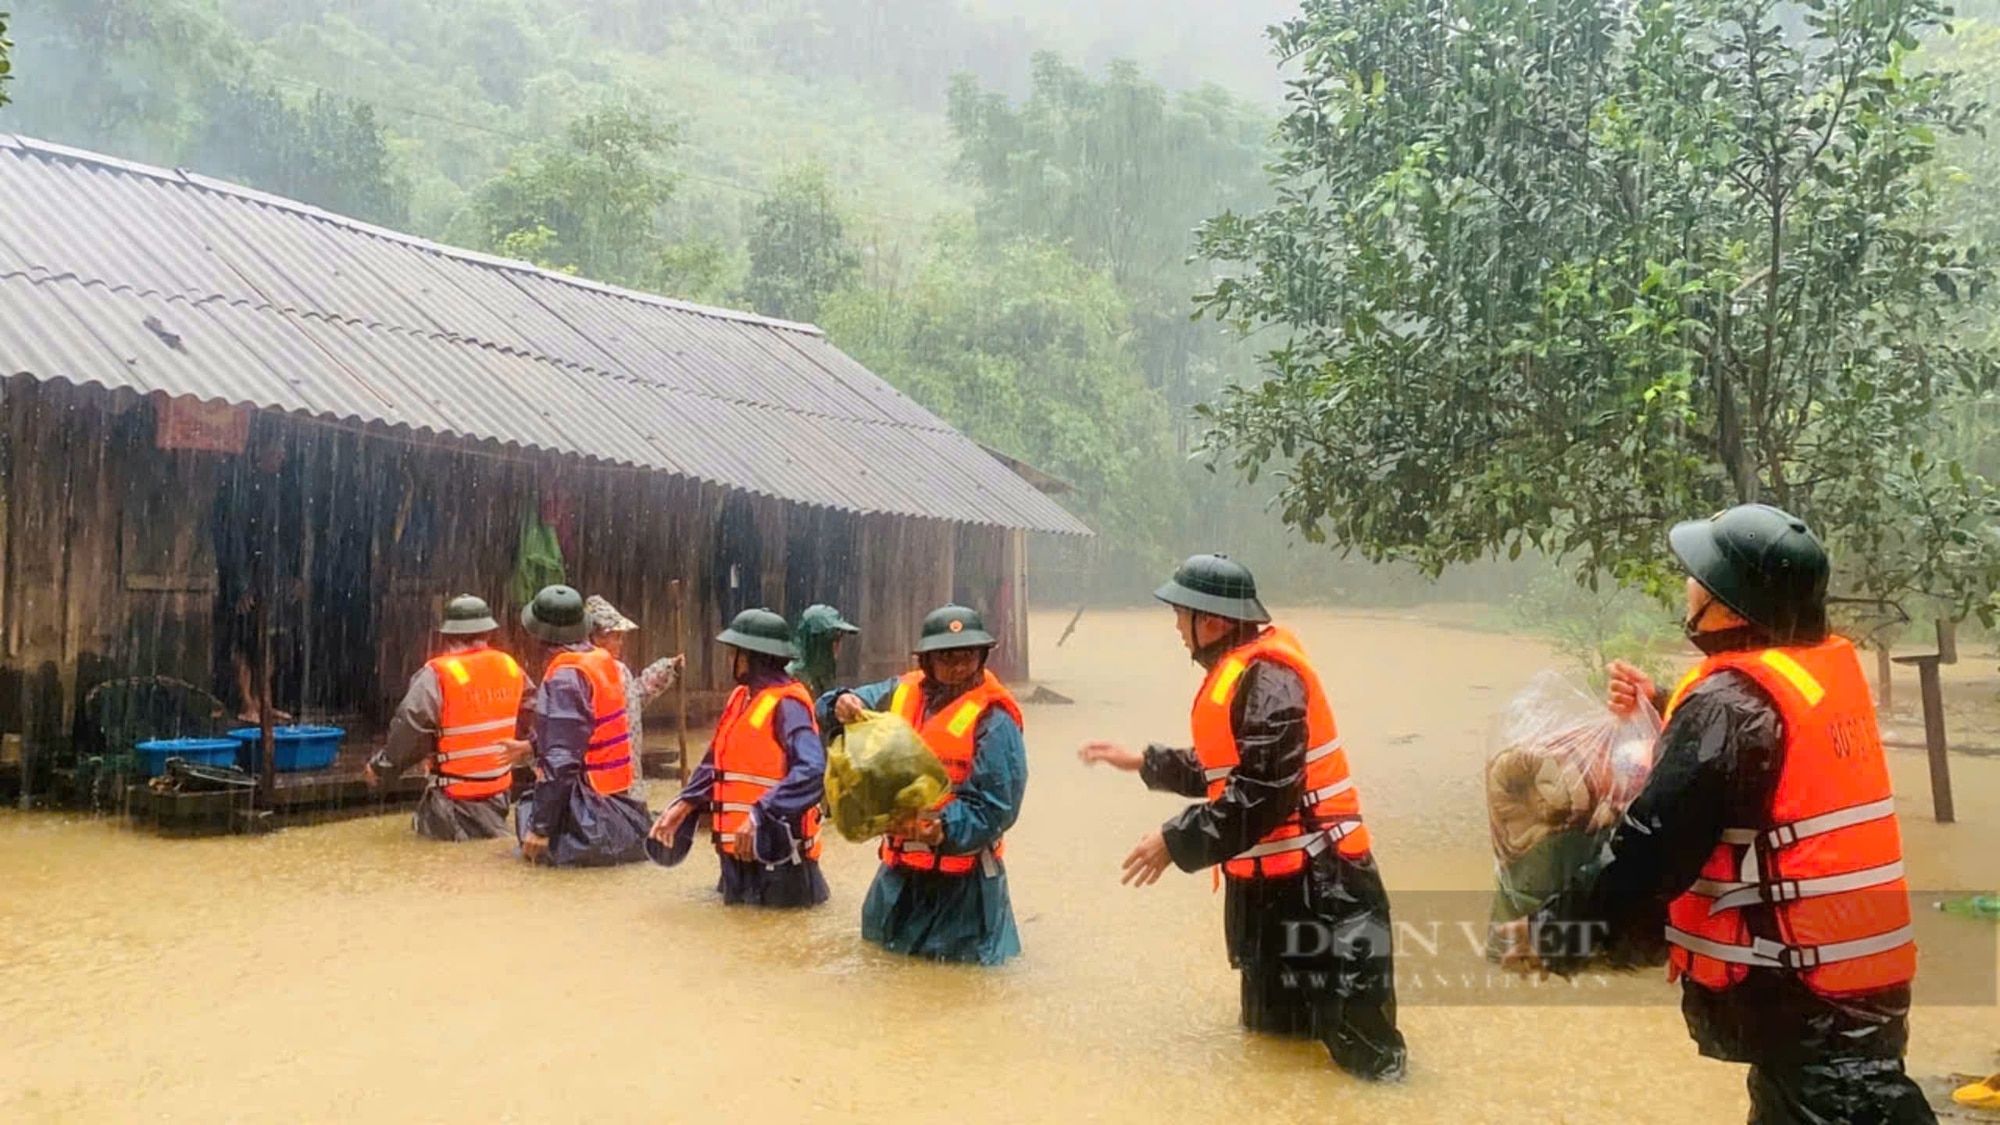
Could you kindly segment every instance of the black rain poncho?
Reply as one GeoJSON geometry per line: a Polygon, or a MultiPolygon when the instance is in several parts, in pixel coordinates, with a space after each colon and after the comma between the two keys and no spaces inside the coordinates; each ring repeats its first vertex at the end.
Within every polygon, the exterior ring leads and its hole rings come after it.
{"type": "MultiPolygon", "coordinates": [[[[1358,1076],[1375,1079],[1400,1078],[1406,1063],[1405,1043],[1396,1026],[1393,956],[1386,943],[1351,939],[1392,933],[1388,896],[1372,855],[1350,860],[1331,848],[1312,857],[1304,874],[1287,878],[1225,879],[1225,931],[1231,962],[1241,973],[1241,1021],[1250,1030],[1322,1040],[1335,1064],[1358,1076]],[[1289,934],[1302,925],[1330,940],[1293,943],[1289,934]]],[[[1174,864],[1188,872],[1211,868],[1253,846],[1301,802],[1307,748],[1305,683],[1290,669],[1266,660],[1251,663],[1237,692],[1232,721],[1241,759],[1219,799],[1190,806],[1162,829],[1174,864]]],[[[1145,752],[1142,778],[1149,788],[1205,798],[1204,773],[1192,750],[1151,746],[1145,752]]],[[[1215,645],[1216,654],[1249,639],[1245,634],[1215,645]]]]}
{"type": "MultiPolygon", "coordinates": [[[[1539,923],[1592,920],[1607,923],[1613,961],[1627,964],[1663,960],[1667,905],[1693,884],[1725,827],[1758,823],[1772,799],[1784,758],[1784,733],[1778,707],[1750,677],[1725,670],[1690,691],[1660,734],[1652,775],[1611,838],[1608,859],[1592,880],[1565,889],[1536,915],[1539,923]]],[[[1895,1125],[1936,1121],[1926,1101],[1903,1068],[1911,990],[1906,986],[1834,1001],[1811,992],[1795,975],[1777,970],[1753,969],[1740,985],[1718,993],[1683,980],[1682,1008],[1690,1034],[1705,1057],[1750,1064],[1751,1121],[1757,1125],[1806,1125],[1859,1122],[1895,1125]]],[[[1770,647],[1752,630],[1726,640],[1735,650],[1770,647]]],[[[1580,962],[1545,958],[1556,973],[1575,973],[1580,962]]]]}

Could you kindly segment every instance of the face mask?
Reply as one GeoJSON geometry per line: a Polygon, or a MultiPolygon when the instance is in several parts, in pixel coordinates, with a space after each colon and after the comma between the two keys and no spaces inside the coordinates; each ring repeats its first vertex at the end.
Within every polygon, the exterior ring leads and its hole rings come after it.
{"type": "Polygon", "coordinates": [[[1715,603],[1712,598],[1703,603],[1701,607],[1685,618],[1682,624],[1684,634],[1688,640],[1700,647],[1703,634],[1701,625],[1706,616],[1715,603]]]}

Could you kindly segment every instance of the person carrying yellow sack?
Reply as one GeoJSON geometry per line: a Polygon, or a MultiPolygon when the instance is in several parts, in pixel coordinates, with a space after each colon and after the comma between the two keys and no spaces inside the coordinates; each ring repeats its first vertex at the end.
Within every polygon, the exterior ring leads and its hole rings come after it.
{"type": "Polygon", "coordinates": [[[920,669],[864,688],[831,690],[818,701],[822,724],[858,722],[868,711],[887,711],[909,722],[944,766],[952,787],[937,807],[882,838],[879,868],[863,906],[863,938],[892,951],[928,959],[996,965],[1020,953],[1021,945],[1010,902],[1002,837],[1017,819],[1028,778],[1021,711],[1011,694],[985,666],[995,642],[975,610],[948,604],[925,617],[915,654],[920,669]]]}

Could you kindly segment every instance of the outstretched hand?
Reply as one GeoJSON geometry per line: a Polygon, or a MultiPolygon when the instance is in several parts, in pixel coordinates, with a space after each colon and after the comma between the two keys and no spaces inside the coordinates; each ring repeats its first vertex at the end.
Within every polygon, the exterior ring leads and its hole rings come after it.
{"type": "Polygon", "coordinates": [[[1078,759],[1087,765],[1102,763],[1125,772],[1135,772],[1143,767],[1144,753],[1126,748],[1116,743],[1104,740],[1091,740],[1082,744],[1078,751],[1078,759]]]}
{"type": "Polygon", "coordinates": [[[1162,830],[1156,829],[1144,837],[1123,862],[1121,884],[1137,887],[1149,886],[1156,882],[1172,860],[1162,830]]]}

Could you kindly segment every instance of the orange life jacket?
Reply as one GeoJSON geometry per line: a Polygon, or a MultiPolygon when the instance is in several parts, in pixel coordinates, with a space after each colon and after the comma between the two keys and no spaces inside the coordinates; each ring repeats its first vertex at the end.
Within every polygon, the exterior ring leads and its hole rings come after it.
{"type": "Polygon", "coordinates": [[[605,649],[593,647],[586,651],[565,651],[557,654],[548,665],[546,676],[551,677],[563,669],[573,668],[580,672],[590,688],[594,727],[584,754],[583,773],[595,792],[608,795],[626,792],[631,786],[634,776],[625,677],[618,663],[605,649]]]}
{"type": "Polygon", "coordinates": [[[1233,706],[1243,675],[1253,661],[1268,660],[1293,670],[1305,684],[1307,752],[1300,801],[1284,821],[1253,846],[1225,862],[1222,871],[1232,878],[1283,877],[1302,873],[1310,856],[1333,846],[1345,857],[1359,858],[1369,853],[1370,839],[1361,818],[1360,805],[1333,714],[1319,680],[1293,633],[1273,626],[1221,658],[1211,670],[1191,709],[1195,754],[1204,770],[1210,801],[1220,798],[1241,758],[1233,725],[1233,706]]]}
{"type": "MultiPolygon", "coordinates": [[[[942,764],[954,789],[969,778],[976,754],[976,734],[981,719],[991,708],[1000,708],[1025,730],[1022,714],[1013,696],[989,670],[980,683],[927,718],[923,717],[922,671],[906,672],[893,693],[889,710],[912,725],[942,764]]],[[[884,865],[955,875],[970,874],[988,854],[995,861],[1004,855],[1003,841],[997,839],[980,854],[940,854],[927,844],[885,834],[878,853],[884,865]]],[[[932,807],[936,811],[956,800],[955,792],[949,791],[932,807]]]]}
{"type": "Polygon", "coordinates": [[[473,649],[443,654],[427,662],[438,682],[441,700],[439,733],[432,761],[433,782],[451,799],[464,801],[483,800],[509,791],[512,770],[500,743],[514,736],[525,682],[520,667],[506,652],[484,646],[473,649]]]}
{"type": "MultiPolygon", "coordinates": [[[[737,833],[748,829],[751,808],[768,792],[782,782],[789,769],[787,750],[779,739],[774,717],[780,700],[795,700],[811,714],[814,702],[806,688],[794,681],[752,692],[739,685],[730,696],[718,725],[714,743],[715,811],[712,819],[713,839],[718,852],[729,855],[737,833]]],[[[798,848],[788,862],[820,859],[820,810],[814,806],[804,814],[798,848]]]]}
{"type": "Polygon", "coordinates": [[[1728,989],[1757,967],[1794,971],[1812,991],[1828,998],[1871,992],[1913,980],[1916,955],[1891,783],[1870,693],[1857,655],[1847,639],[1834,638],[1817,645],[1729,653],[1711,657],[1680,683],[1668,705],[1669,718],[1695,685],[1726,668],[1750,676],[1774,699],[1782,717],[1785,741],[1783,763],[1771,804],[1757,824],[1729,829],[1704,865],[1698,882],[1669,906],[1670,973],[1712,990],[1728,989]],[[1753,928],[1751,910],[1768,917],[1768,926],[1753,928]]]}

